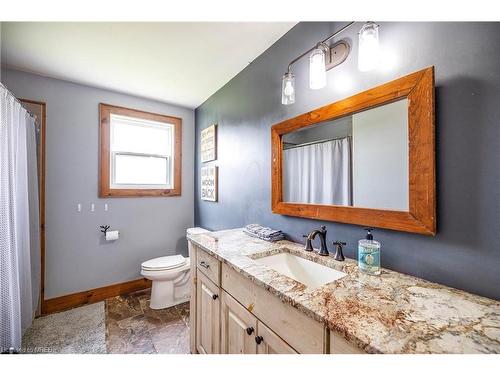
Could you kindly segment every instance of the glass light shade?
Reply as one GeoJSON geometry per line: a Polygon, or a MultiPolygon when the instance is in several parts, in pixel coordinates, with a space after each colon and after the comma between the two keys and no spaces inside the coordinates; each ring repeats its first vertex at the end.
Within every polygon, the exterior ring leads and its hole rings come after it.
{"type": "Polygon", "coordinates": [[[282,104],[286,105],[293,104],[295,101],[295,77],[292,73],[288,72],[283,75],[282,86],[282,104]]]}
{"type": "Polygon", "coordinates": [[[372,22],[367,22],[361,29],[359,33],[358,69],[361,71],[368,71],[373,69],[377,67],[379,63],[379,46],[378,25],[372,22]]]}
{"type": "Polygon", "coordinates": [[[326,70],[325,53],[324,49],[320,48],[314,49],[309,58],[309,69],[310,89],[320,89],[326,86],[326,70]]]}

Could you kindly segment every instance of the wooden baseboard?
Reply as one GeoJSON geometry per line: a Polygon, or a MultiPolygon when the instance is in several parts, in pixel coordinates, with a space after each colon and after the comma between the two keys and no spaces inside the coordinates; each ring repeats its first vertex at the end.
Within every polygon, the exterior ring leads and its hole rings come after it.
{"type": "Polygon", "coordinates": [[[151,281],[146,279],[139,279],[102,287],[86,291],[79,292],[68,295],[58,297],[43,301],[42,306],[42,315],[49,314],[65,310],[84,305],[102,301],[108,298],[116,297],[116,296],[152,287],[151,286],[151,281]]]}

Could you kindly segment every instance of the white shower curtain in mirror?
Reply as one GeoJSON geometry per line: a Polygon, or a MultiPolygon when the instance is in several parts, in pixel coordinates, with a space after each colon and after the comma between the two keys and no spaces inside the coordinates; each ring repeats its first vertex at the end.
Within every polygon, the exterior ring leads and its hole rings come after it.
{"type": "Polygon", "coordinates": [[[351,182],[351,163],[350,137],[349,137],[285,149],[283,154],[284,178],[284,201],[289,202],[334,205],[352,205],[351,182]]]}
{"type": "Polygon", "coordinates": [[[31,324],[36,307],[33,302],[37,301],[38,290],[32,290],[31,267],[30,258],[33,251],[39,251],[34,247],[39,246],[38,219],[38,192],[36,175],[29,175],[36,163],[35,121],[14,97],[0,84],[0,243],[0,351],[19,350],[21,346],[21,340],[23,332],[31,324]],[[35,243],[32,250],[30,246],[31,242],[35,243]],[[30,211],[32,216],[30,229],[30,211]]]}

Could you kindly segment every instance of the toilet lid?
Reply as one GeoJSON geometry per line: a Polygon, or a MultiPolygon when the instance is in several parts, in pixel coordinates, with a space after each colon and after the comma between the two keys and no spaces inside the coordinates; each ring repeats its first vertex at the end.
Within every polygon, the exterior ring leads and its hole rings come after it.
{"type": "Polygon", "coordinates": [[[186,259],[181,255],[174,255],[170,256],[167,256],[155,258],[142,263],[142,269],[147,270],[164,270],[176,268],[180,267],[186,263],[186,259]]]}

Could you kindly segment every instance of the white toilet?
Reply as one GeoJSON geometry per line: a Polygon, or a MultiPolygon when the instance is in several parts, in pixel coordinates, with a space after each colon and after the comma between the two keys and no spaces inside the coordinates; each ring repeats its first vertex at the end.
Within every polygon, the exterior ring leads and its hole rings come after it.
{"type": "MultiPolygon", "coordinates": [[[[173,306],[190,300],[190,257],[185,258],[181,255],[172,255],[151,259],[141,264],[141,274],[146,278],[152,281],[152,288],[150,304],[150,309],[161,309],[173,306]]],[[[195,234],[208,233],[209,231],[203,228],[197,227],[187,229],[187,234],[195,234]]],[[[191,250],[188,246],[189,256],[191,250]]]]}
{"type": "Polygon", "coordinates": [[[189,257],[186,258],[181,255],[172,255],[151,259],[141,264],[141,274],[146,278],[152,281],[152,287],[150,305],[150,309],[161,309],[169,307],[188,301],[190,297],[190,285],[189,281],[190,275],[190,261],[189,257]]]}

